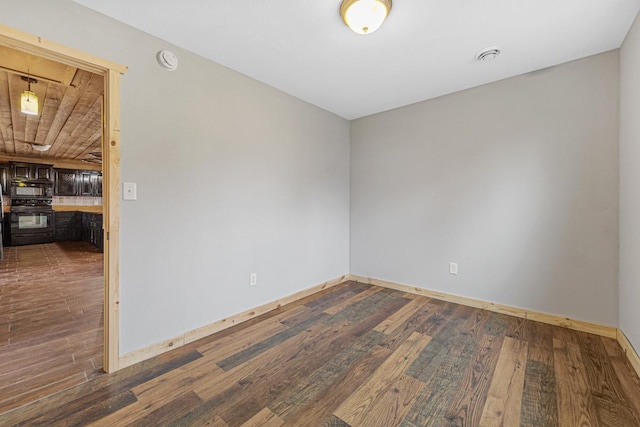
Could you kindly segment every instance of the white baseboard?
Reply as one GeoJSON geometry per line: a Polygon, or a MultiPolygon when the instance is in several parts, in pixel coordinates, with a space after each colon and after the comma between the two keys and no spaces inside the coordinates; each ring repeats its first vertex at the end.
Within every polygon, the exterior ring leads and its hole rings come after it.
{"type": "Polygon", "coordinates": [[[119,361],[119,369],[127,367],[161,354],[166,352],[233,326],[283,306],[337,285],[348,280],[348,275],[344,275],[339,277],[304,290],[257,307],[223,319],[185,333],[177,337],[159,342],[128,353],[120,356],[119,361]]]}

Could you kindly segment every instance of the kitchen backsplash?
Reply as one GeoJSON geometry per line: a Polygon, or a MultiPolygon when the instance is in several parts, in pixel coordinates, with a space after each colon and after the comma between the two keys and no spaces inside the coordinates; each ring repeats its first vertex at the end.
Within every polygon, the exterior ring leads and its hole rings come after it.
{"type": "Polygon", "coordinates": [[[66,205],[89,206],[102,206],[102,197],[75,196],[53,196],[53,205],[66,205]]]}

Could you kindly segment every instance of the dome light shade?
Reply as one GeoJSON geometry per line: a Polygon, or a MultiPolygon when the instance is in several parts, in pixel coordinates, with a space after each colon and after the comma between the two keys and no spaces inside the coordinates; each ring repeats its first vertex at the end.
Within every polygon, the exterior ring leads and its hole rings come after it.
{"type": "Polygon", "coordinates": [[[44,145],[40,145],[33,143],[31,143],[32,148],[37,151],[41,152],[45,152],[48,151],[51,147],[51,145],[50,144],[44,145]]]}
{"type": "Polygon", "coordinates": [[[31,85],[32,83],[36,84],[38,80],[32,79],[28,74],[27,77],[22,76],[21,79],[27,82],[28,84],[27,90],[23,91],[21,95],[21,112],[28,115],[38,115],[38,98],[35,93],[31,89],[31,85]]]}
{"type": "Polygon", "coordinates": [[[32,115],[38,115],[38,99],[35,93],[29,90],[27,90],[22,93],[21,98],[21,112],[25,114],[32,115]]]}
{"type": "Polygon", "coordinates": [[[382,24],[391,10],[392,4],[392,0],[343,0],[340,10],[340,14],[348,27],[358,34],[370,34],[377,30],[382,24]]]}

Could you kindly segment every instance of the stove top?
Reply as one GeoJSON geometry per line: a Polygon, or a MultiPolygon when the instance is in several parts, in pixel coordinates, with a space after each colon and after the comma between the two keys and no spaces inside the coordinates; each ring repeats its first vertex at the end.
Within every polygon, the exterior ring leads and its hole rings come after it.
{"type": "Polygon", "coordinates": [[[52,198],[35,198],[31,199],[27,198],[20,198],[18,199],[13,199],[12,201],[11,208],[18,207],[52,207],[52,198]]]}
{"type": "Polygon", "coordinates": [[[52,211],[52,199],[21,199],[13,199],[10,208],[11,212],[15,212],[19,213],[24,212],[35,212],[52,211]]]}

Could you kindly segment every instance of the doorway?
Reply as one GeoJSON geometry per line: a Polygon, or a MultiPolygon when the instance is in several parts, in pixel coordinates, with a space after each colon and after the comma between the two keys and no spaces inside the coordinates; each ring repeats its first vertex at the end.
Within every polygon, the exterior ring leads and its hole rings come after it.
{"type": "MultiPolygon", "coordinates": [[[[102,340],[104,349],[103,358],[103,371],[114,372],[119,368],[119,251],[119,208],[120,190],[119,167],[120,150],[119,143],[119,76],[126,71],[126,67],[83,53],[8,27],[0,25],[0,47],[8,48],[96,75],[102,79],[101,124],[102,148],[98,154],[102,159],[102,213],[101,236],[104,253],[96,256],[101,259],[104,272],[99,291],[102,295],[103,303],[99,304],[104,326],[102,340]]],[[[60,254],[40,254],[35,257],[52,256],[65,256],[60,254]]],[[[14,360],[0,360],[0,363],[14,363],[14,360]]]]}

